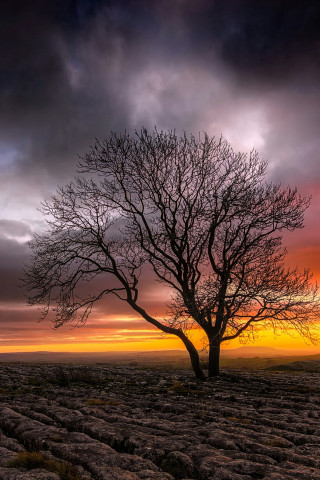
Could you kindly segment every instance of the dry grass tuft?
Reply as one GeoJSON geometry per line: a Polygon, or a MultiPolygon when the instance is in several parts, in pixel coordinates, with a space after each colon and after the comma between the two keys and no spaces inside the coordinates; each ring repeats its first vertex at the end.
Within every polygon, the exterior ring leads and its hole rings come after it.
{"type": "Polygon", "coordinates": [[[12,459],[7,463],[7,467],[12,468],[24,468],[28,470],[37,469],[37,468],[46,470],[59,475],[61,480],[81,480],[81,478],[78,474],[75,468],[70,464],[66,462],[62,462],[55,460],[46,459],[41,452],[30,452],[27,451],[18,453],[16,457],[12,459]]]}

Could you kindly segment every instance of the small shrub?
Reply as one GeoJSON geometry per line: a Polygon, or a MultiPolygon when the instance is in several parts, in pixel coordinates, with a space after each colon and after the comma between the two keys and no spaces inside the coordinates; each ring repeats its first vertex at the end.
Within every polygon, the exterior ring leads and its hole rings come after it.
{"type": "Polygon", "coordinates": [[[48,377],[48,381],[53,384],[55,384],[62,387],[68,387],[70,384],[70,379],[66,369],[61,366],[58,366],[53,369],[52,374],[48,377]]]}
{"type": "Polygon", "coordinates": [[[73,368],[68,368],[58,364],[52,371],[51,375],[49,375],[48,380],[51,383],[63,387],[68,387],[72,384],[82,384],[95,385],[101,383],[101,379],[96,377],[92,371],[85,367],[73,368]]]}
{"type": "Polygon", "coordinates": [[[45,460],[43,456],[40,452],[28,452],[24,451],[26,452],[19,452],[17,456],[9,461],[7,464],[7,467],[12,468],[16,467],[17,468],[25,468],[29,470],[37,468],[42,468],[42,466],[45,460]]]}
{"type": "Polygon", "coordinates": [[[19,452],[16,457],[12,459],[5,465],[9,468],[24,468],[28,470],[37,469],[37,468],[46,470],[59,475],[61,480],[81,480],[74,466],[66,462],[62,462],[55,460],[46,459],[41,452],[19,452]]]}
{"type": "Polygon", "coordinates": [[[290,444],[291,443],[286,440],[280,437],[276,438],[273,438],[267,439],[263,442],[266,446],[282,448],[287,448],[291,446],[290,444]]]}
{"type": "Polygon", "coordinates": [[[63,443],[63,441],[64,441],[62,437],[58,435],[52,435],[48,438],[52,441],[59,443],[63,443]]]}
{"type": "Polygon", "coordinates": [[[177,381],[170,386],[169,389],[170,390],[177,394],[182,395],[186,395],[198,393],[202,393],[196,390],[197,389],[187,387],[177,381]]]}
{"type": "Polygon", "coordinates": [[[186,455],[181,452],[172,452],[161,462],[161,469],[166,472],[169,473],[177,479],[179,480],[188,477],[192,476],[193,470],[193,465],[191,459],[186,455]]]}
{"type": "Polygon", "coordinates": [[[36,377],[35,377],[28,379],[27,384],[27,385],[34,386],[38,387],[43,386],[44,382],[43,379],[36,377]]]}

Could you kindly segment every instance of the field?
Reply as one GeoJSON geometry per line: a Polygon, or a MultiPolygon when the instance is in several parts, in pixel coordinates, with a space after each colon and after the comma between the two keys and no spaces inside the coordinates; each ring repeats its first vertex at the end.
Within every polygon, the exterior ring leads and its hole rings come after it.
{"type": "MultiPolygon", "coordinates": [[[[320,374],[310,372],[301,362],[287,371],[223,369],[220,378],[204,382],[196,381],[189,370],[163,365],[152,368],[147,365],[117,365],[97,364],[85,365],[5,362],[0,364],[0,480],[171,480],[175,479],[214,480],[311,480],[320,479],[320,374]]],[[[252,358],[241,361],[253,362],[252,358]]]]}

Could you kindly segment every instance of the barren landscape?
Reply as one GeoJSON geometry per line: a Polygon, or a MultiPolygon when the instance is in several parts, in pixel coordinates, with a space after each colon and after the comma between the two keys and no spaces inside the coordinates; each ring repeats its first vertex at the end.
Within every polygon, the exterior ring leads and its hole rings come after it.
{"type": "Polygon", "coordinates": [[[306,373],[304,365],[297,364],[287,371],[259,370],[252,371],[224,370],[219,378],[203,382],[195,380],[191,371],[161,368],[153,369],[139,366],[30,364],[0,363],[0,432],[0,480],[59,480],[163,480],[184,479],[207,480],[247,480],[251,479],[280,480],[307,480],[320,479],[320,385],[319,364],[315,361],[306,373]]]}

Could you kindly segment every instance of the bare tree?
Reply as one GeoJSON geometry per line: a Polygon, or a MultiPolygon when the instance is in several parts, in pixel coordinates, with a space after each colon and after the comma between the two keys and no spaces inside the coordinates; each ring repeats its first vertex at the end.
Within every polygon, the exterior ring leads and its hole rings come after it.
{"type": "Polygon", "coordinates": [[[219,375],[220,343],[236,338],[252,338],[260,324],[281,331],[294,329],[307,338],[313,340],[310,328],[319,315],[317,286],[312,284],[310,271],[290,270],[284,266],[285,250],[282,246],[281,231],[302,228],[304,211],[309,206],[309,199],[298,195],[296,190],[265,181],[266,163],[253,151],[249,156],[234,152],[226,141],[209,137],[177,136],[174,132],[142,131],[134,136],[113,133],[104,143],[97,142],[80,161],[80,176],[67,186],[60,189],[42,209],[48,220],[48,231],[35,237],[31,245],[34,254],[25,274],[25,284],[29,291],[29,304],[44,304],[43,317],[47,315],[52,306],[55,313],[55,328],[69,321],[85,322],[94,304],[106,294],[111,294],[125,302],[148,322],[167,334],[179,336],[188,351],[196,377],[204,379],[198,352],[188,334],[195,327],[203,330],[209,352],[209,376],[219,375]],[[166,306],[165,318],[155,318],[139,300],[139,280],[147,264],[151,268],[156,279],[172,289],[172,300],[166,306]],[[112,276],[114,282],[106,281],[103,288],[85,296],[80,295],[84,283],[98,276],[112,276]]]}

